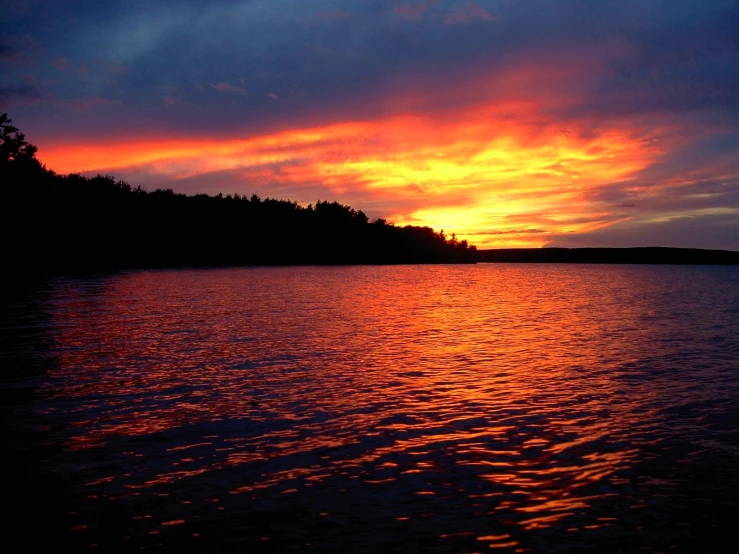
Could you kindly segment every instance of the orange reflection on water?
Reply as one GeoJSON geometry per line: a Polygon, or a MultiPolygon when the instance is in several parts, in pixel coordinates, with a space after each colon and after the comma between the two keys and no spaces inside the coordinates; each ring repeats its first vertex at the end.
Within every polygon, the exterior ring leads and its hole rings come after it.
{"type": "MultiPolygon", "coordinates": [[[[46,389],[60,404],[50,403],[49,414],[64,406],[66,447],[71,451],[113,449],[128,469],[89,481],[91,488],[127,490],[150,496],[162,490],[214,489],[231,504],[294,497],[327,513],[357,513],[387,521],[425,521],[447,513],[458,514],[452,529],[433,529],[437,536],[464,533],[469,522],[485,520],[491,531],[477,537],[491,547],[514,548],[525,534],[576,519],[580,529],[611,525],[595,508],[613,495],[619,473],[637,463],[640,453],[629,438],[650,426],[639,406],[659,391],[635,389],[624,395],[619,369],[638,358],[640,349],[662,331],[642,316],[649,311],[631,273],[600,267],[583,270],[480,265],[474,267],[308,268],[264,268],[124,274],[102,279],[98,288],[81,292],[72,280],[58,290],[53,313],[58,366],[46,389]]],[[[169,521],[191,521],[188,513],[169,521]]]]}

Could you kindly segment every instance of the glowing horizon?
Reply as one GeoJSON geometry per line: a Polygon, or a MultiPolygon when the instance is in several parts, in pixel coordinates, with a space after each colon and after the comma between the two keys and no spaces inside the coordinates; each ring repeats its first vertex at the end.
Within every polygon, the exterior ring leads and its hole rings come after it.
{"type": "MultiPolygon", "coordinates": [[[[92,144],[47,144],[39,153],[41,161],[60,173],[130,173],[139,169],[168,179],[172,182],[220,171],[232,171],[243,195],[255,192],[254,185],[267,182],[295,184],[319,182],[341,201],[348,191],[368,196],[379,195],[409,203],[409,209],[385,214],[393,223],[423,225],[444,230],[481,247],[512,246],[544,246],[550,235],[595,230],[626,219],[623,214],[597,209],[588,196],[602,186],[625,181],[660,157],[659,139],[641,130],[612,125],[587,138],[582,122],[550,122],[544,126],[534,106],[524,103],[500,103],[436,117],[406,114],[376,120],[339,123],[246,138],[132,140],[92,144]]],[[[301,202],[313,201],[308,198],[292,198],[301,202]]]]}

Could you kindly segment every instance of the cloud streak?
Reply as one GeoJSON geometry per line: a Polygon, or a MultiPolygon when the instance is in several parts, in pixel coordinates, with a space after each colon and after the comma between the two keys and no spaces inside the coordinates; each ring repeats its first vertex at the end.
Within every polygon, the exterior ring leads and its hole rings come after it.
{"type": "MultiPolygon", "coordinates": [[[[503,102],[433,116],[401,115],[376,120],[339,123],[248,138],[226,137],[208,140],[161,139],[145,142],[135,140],[97,145],[62,144],[44,149],[42,159],[50,166],[65,171],[129,173],[139,168],[173,183],[199,175],[230,171],[238,192],[249,193],[249,186],[295,187],[301,183],[320,183],[336,197],[361,201],[381,197],[395,200],[402,209],[385,215],[397,222],[431,225],[487,245],[521,226],[523,220],[509,218],[531,213],[534,200],[539,212],[562,212],[560,216],[540,220],[549,235],[595,228],[613,222],[615,214],[602,210],[587,197],[615,182],[623,183],[664,155],[662,148],[644,137],[653,137],[651,129],[628,128],[617,122],[602,126],[595,135],[585,122],[567,121],[568,135],[560,133],[561,121],[546,119],[535,104],[503,102]],[[479,232],[493,222],[498,233],[479,232]],[[503,212],[507,217],[490,219],[490,211],[503,212]],[[594,216],[583,220],[579,214],[594,212],[594,216]]],[[[532,244],[545,244],[547,236],[531,238],[532,244]]],[[[297,201],[316,200],[299,194],[297,201]]]]}

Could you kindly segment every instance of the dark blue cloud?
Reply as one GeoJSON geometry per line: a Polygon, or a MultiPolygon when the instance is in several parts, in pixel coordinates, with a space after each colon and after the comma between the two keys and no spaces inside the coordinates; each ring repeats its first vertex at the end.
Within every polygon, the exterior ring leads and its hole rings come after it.
{"type": "Polygon", "coordinates": [[[159,1],[64,2],[39,0],[29,12],[11,17],[4,26],[41,41],[49,56],[36,64],[37,76],[53,76],[53,97],[96,96],[128,105],[137,124],[154,118],[161,126],[185,127],[179,112],[170,116],[161,109],[166,95],[191,107],[191,117],[219,125],[244,124],[267,126],[283,117],[315,119],[317,113],[368,116],[383,112],[382,95],[407,83],[485,75],[538,56],[543,63],[566,64],[568,56],[586,55],[595,48],[603,59],[602,74],[589,76],[590,97],[578,109],[585,113],[626,113],[657,109],[686,110],[722,106],[735,111],[739,79],[738,42],[739,9],[735,2],[628,2],[583,1],[493,2],[489,1],[383,2],[364,0],[312,2],[259,0],[207,2],[159,1]],[[58,75],[50,61],[54,56],[68,61],[70,67],[90,67],[90,76],[58,75]],[[210,84],[229,83],[249,92],[239,101],[217,94],[210,84]]]}

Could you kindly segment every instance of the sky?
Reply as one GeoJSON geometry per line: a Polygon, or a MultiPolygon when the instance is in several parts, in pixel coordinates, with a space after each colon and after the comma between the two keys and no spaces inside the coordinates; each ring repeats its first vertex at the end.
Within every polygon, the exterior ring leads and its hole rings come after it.
{"type": "Polygon", "coordinates": [[[258,195],[307,203],[333,199],[397,224],[427,225],[484,248],[559,246],[672,246],[739,250],[739,1],[645,0],[119,0],[0,0],[0,107],[39,149],[37,157],[55,172],[112,175],[148,189],[168,188],[185,193],[258,195]]]}

